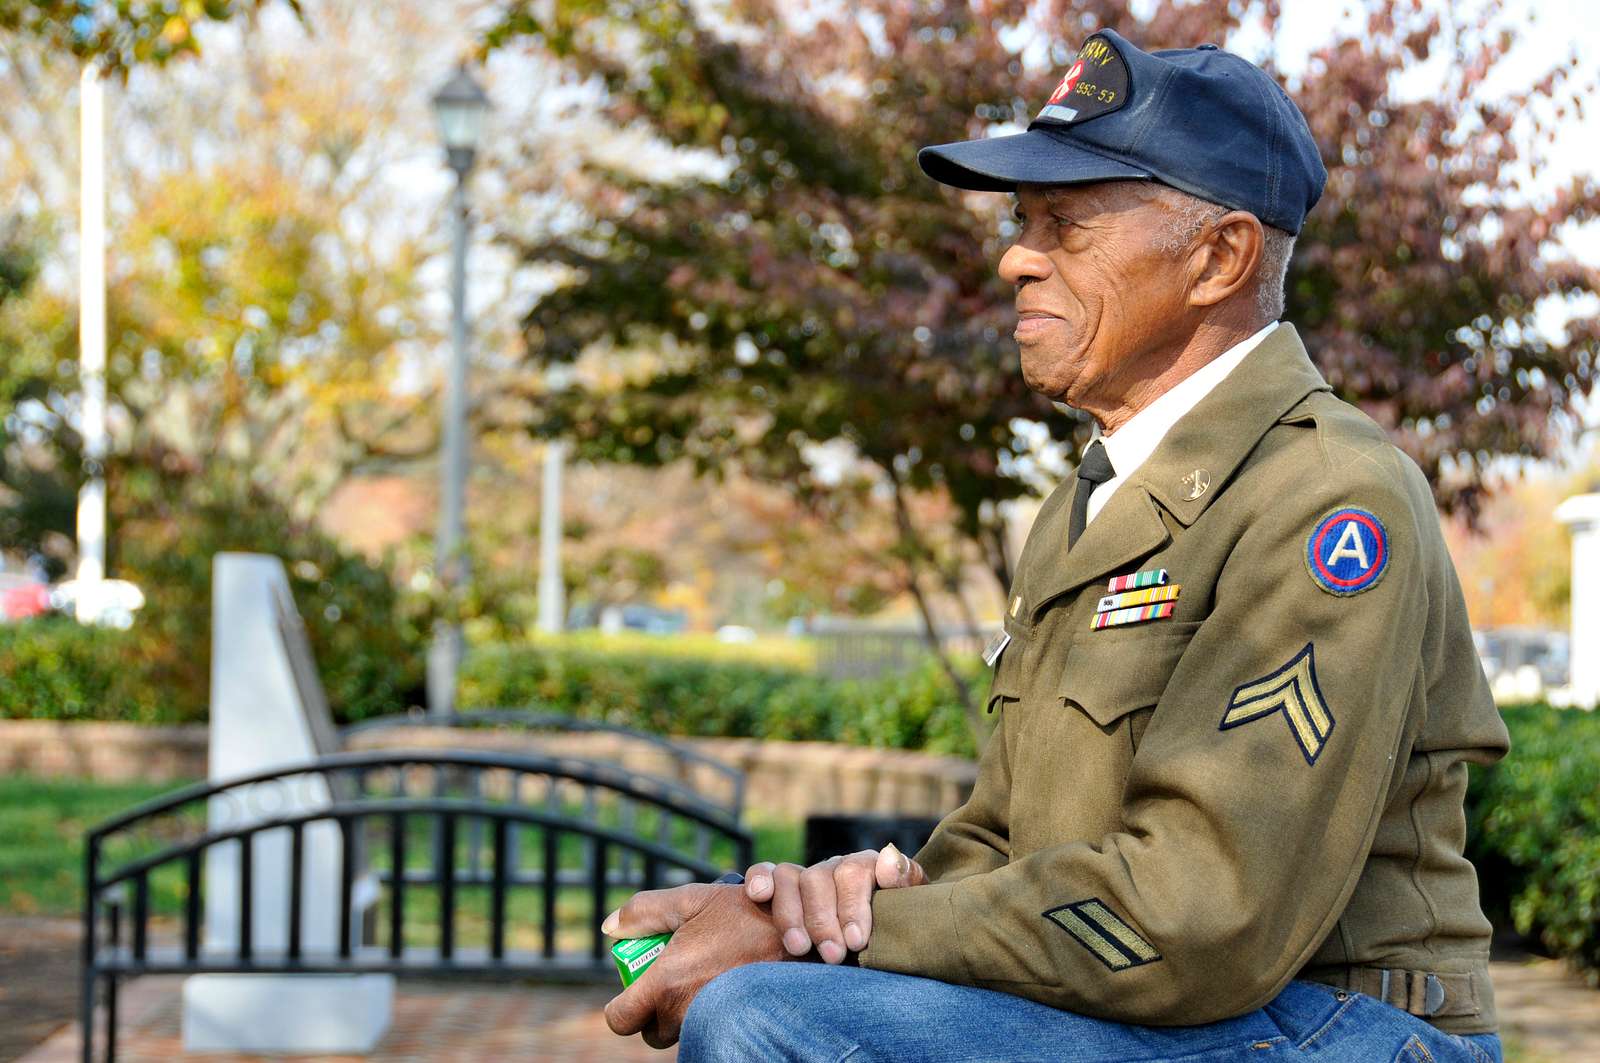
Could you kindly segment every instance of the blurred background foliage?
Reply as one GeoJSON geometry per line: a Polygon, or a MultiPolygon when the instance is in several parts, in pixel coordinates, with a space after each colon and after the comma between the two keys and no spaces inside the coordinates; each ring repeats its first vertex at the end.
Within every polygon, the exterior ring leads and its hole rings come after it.
{"type": "MultiPolygon", "coordinates": [[[[53,50],[102,63],[110,71],[122,71],[142,63],[162,64],[176,57],[198,54],[200,47],[196,34],[207,22],[225,22],[242,11],[254,11],[270,0],[120,0],[114,3],[96,3],[83,0],[0,0],[0,30],[37,39],[53,50]]],[[[299,0],[282,0],[282,4],[299,13],[299,0]]]]}
{"type": "MultiPolygon", "coordinates": [[[[811,672],[808,657],[791,650],[779,655],[744,646],[709,652],[705,643],[686,652],[661,642],[588,638],[482,650],[470,658],[462,678],[462,705],[473,708],[543,706],[581,718],[603,720],[657,733],[707,737],[739,737],[832,742],[975,757],[976,741],[966,722],[964,708],[932,661],[911,671],[868,680],[830,679],[811,672]]],[[[975,662],[967,666],[967,679],[975,682],[982,668],[975,662]]]]}
{"type": "MultiPolygon", "coordinates": [[[[1051,445],[1079,443],[1088,425],[1026,392],[1016,368],[1009,294],[992,269],[1012,230],[1005,197],[954,193],[920,177],[917,146],[1023,125],[1087,33],[1111,25],[1147,47],[1242,38],[1269,53],[1280,10],[1272,1],[891,3],[796,8],[765,1],[318,0],[299,5],[168,0],[95,6],[91,23],[65,21],[72,3],[0,3],[0,383],[0,535],[58,576],[73,565],[73,506],[82,479],[71,283],[77,135],[70,100],[85,55],[117,72],[107,144],[111,165],[112,575],[158,580],[138,626],[198,646],[210,565],[164,556],[172,551],[263,548],[349,577],[297,586],[307,614],[398,618],[370,662],[336,624],[316,644],[342,713],[367,713],[357,683],[413,700],[422,636],[435,616],[463,617],[475,646],[525,642],[531,625],[539,464],[546,438],[573,443],[564,577],[574,598],[599,606],[645,600],[683,611],[701,631],[727,622],[765,628],[808,614],[915,612],[931,630],[980,626],[1001,600],[1028,505],[1069,471],[1051,445]],[[459,600],[441,601],[431,574],[446,188],[425,99],[455,48],[482,56],[500,113],[476,178],[474,476],[468,502],[474,581],[459,600]],[[260,510],[244,519],[209,497],[260,510]]],[[[1288,81],[1320,143],[1331,179],[1292,264],[1289,311],[1334,386],[1378,418],[1427,470],[1444,509],[1485,521],[1484,489],[1506,458],[1552,457],[1574,431],[1573,405],[1591,383],[1597,324],[1582,312],[1557,333],[1534,327],[1537,308],[1594,293],[1595,277],[1556,242],[1594,214],[1596,186],[1586,174],[1549,193],[1529,194],[1564,108],[1580,106],[1567,52],[1512,53],[1530,31],[1501,6],[1367,0],[1288,81]],[[1440,91],[1418,94],[1405,80],[1428,63],[1442,68],[1440,91]]],[[[1547,620],[1562,607],[1564,550],[1529,526],[1464,581],[1481,602],[1547,620]]],[[[193,666],[172,658],[164,701],[202,697],[193,666]]],[[[970,670],[942,652],[938,667],[971,712],[970,670]]]]}
{"type": "Polygon", "coordinates": [[[1491,769],[1473,771],[1468,804],[1468,855],[1478,868],[1484,908],[1497,926],[1513,926],[1519,932],[1536,938],[1552,954],[1566,958],[1600,987],[1600,713],[1559,712],[1542,705],[1505,709],[1504,715],[1512,736],[1512,754],[1491,769]]]}
{"type": "Polygon", "coordinates": [[[274,498],[225,462],[196,467],[168,454],[146,463],[115,463],[108,472],[112,520],[125,531],[115,556],[115,571],[143,588],[148,599],[131,630],[119,631],[82,626],[67,616],[0,625],[0,673],[8,677],[0,697],[0,717],[120,720],[150,723],[194,722],[206,720],[209,695],[211,620],[210,569],[216,552],[253,551],[282,557],[335,716],[353,721],[420,701],[427,604],[396,589],[385,566],[357,557],[314,528],[290,516],[274,498]]]}
{"type": "MultiPolygon", "coordinates": [[[[528,378],[530,432],[575,441],[586,459],[652,466],[683,461],[714,477],[737,471],[788,491],[800,506],[831,515],[865,504],[893,514],[893,541],[878,548],[881,566],[929,627],[990,612],[1008,590],[1013,559],[1004,504],[1042,490],[1034,455],[1044,438],[1077,450],[1091,426],[1027,391],[1016,369],[1011,295],[993,268],[1013,229],[1006,196],[957,193],[920,176],[917,147],[1025,125],[1086,33],[1110,25],[1148,49],[1230,39],[1247,23],[1275,24],[1276,4],[1213,0],[1132,5],[1096,0],[1021,0],[980,4],[870,1],[795,15],[771,0],[734,0],[708,8],[682,0],[514,2],[485,39],[485,53],[529,55],[605,88],[604,111],[616,130],[641,130],[702,162],[688,172],[605,156],[564,175],[583,220],[530,238],[511,228],[501,235],[524,262],[558,266],[565,281],[526,314],[528,356],[561,372],[528,378]]],[[[1591,388],[1600,321],[1582,315],[1559,337],[1533,327],[1539,301],[1593,295],[1598,275],[1552,243],[1562,228],[1593,219],[1600,192],[1588,174],[1535,203],[1517,188],[1524,167],[1537,169],[1554,133],[1547,108],[1574,105],[1573,58],[1550,52],[1508,92],[1486,92],[1518,37],[1493,3],[1476,10],[1370,0],[1364,18],[1320,47],[1289,88],[1305,111],[1329,171],[1328,190],[1304,231],[1290,271],[1288,311],[1335,390],[1373,415],[1427,471],[1442,509],[1476,517],[1496,459],[1551,457],[1572,435],[1574,404],[1591,388]],[[1439,51],[1458,57],[1438,92],[1419,96],[1398,90],[1404,74],[1439,51]]],[[[506,160],[508,186],[528,188],[532,148],[506,160]]]]}

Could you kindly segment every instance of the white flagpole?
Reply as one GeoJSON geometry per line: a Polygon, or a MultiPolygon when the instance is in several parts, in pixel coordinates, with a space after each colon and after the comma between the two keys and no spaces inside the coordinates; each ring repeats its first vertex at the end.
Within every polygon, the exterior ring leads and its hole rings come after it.
{"type": "Polygon", "coordinates": [[[103,85],[93,60],[84,66],[80,87],[81,127],[80,264],[80,373],[83,392],[82,426],[86,480],[80,492],[77,514],[78,556],[76,614],[80,622],[97,621],[101,603],[100,585],[105,577],[106,533],[106,489],[103,466],[107,449],[105,363],[106,345],[105,214],[103,85]]]}
{"type": "Polygon", "coordinates": [[[561,503],[562,494],[561,481],[566,448],[563,441],[551,440],[546,443],[543,467],[540,529],[540,561],[537,587],[538,592],[537,628],[541,633],[555,634],[563,631],[565,614],[564,585],[561,567],[562,518],[561,503]]]}

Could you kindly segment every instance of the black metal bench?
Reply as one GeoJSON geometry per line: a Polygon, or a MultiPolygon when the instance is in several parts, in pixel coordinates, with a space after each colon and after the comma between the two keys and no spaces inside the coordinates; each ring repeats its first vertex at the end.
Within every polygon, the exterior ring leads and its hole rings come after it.
{"type": "Polygon", "coordinates": [[[88,831],[85,850],[81,1004],[84,1061],[94,1059],[96,995],[104,995],[105,1059],[115,1059],[118,981],[142,974],[257,973],[361,973],[605,981],[616,977],[599,924],[607,912],[632,891],[712,878],[753,859],[751,837],[725,805],[707,800],[684,785],[581,758],[484,752],[384,750],[330,755],[298,766],[190,787],[145,804],[88,831]],[[288,863],[269,872],[287,875],[286,945],[268,950],[252,941],[260,839],[270,833],[287,838],[288,863]],[[201,939],[207,856],[231,850],[239,884],[237,941],[225,948],[201,939]],[[329,950],[303,948],[301,925],[307,888],[338,890],[338,947],[329,950]],[[331,823],[342,841],[337,882],[305,883],[306,832],[331,823]],[[158,884],[181,896],[178,940],[164,945],[151,930],[158,884]],[[469,889],[487,889],[487,911],[479,943],[458,937],[459,898],[469,889]],[[437,922],[427,924],[435,943],[419,945],[407,920],[407,899],[423,889],[437,894],[437,922]],[[526,923],[513,923],[507,909],[520,892],[536,897],[532,947],[517,947],[526,923]],[[363,874],[377,882],[386,918],[362,918],[354,892],[363,874]],[[315,807],[273,812],[263,795],[291,795],[293,786],[316,795],[315,807]],[[234,822],[208,807],[225,811],[229,803],[254,806],[234,822]],[[562,921],[558,905],[563,896],[583,914],[562,921]]]}

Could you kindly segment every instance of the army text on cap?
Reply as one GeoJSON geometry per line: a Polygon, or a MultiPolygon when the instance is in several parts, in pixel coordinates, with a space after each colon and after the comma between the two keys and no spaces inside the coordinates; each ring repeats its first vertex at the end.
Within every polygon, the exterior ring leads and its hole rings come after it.
{"type": "Polygon", "coordinates": [[[1086,40],[1075,60],[1035,119],[1032,126],[1065,127],[1113,112],[1126,105],[1130,92],[1130,81],[1126,64],[1105,36],[1097,34],[1086,40]]]}

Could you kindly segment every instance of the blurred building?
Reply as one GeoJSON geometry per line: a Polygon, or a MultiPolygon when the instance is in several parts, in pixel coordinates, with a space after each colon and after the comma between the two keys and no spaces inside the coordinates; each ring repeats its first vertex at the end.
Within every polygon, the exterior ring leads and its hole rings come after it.
{"type": "Polygon", "coordinates": [[[1508,626],[1475,630],[1473,634],[1475,644],[1496,700],[1500,704],[1547,701],[1558,704],[1565,702],[1564,692],[1570,677],[1570,637],[1567,632],[1533,627],[1508,626]]]}

